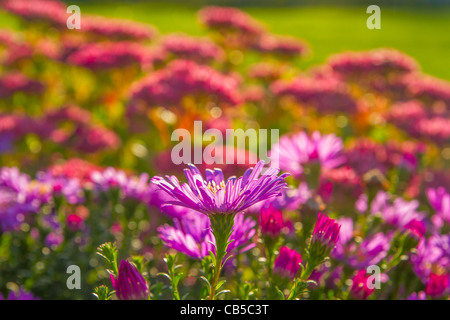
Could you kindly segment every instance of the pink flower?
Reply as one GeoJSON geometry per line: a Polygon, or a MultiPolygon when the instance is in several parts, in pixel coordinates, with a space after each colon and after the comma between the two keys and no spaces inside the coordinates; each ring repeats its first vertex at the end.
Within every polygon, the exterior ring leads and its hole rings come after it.
{"type": "Polygon", "coordinates": [[[283,277],[293,279],[297,273],[300,268],[300,263],[301,265],[302,259],[301,254],[290,248],[283,246],[280,250],[279,254],[275,260],[273,272],[283,277]]]}
{"type": "Polygon", "coordinates": [[[327,247],[331,249],[335,246],[337,241],[338,241],[341,225],[336,222],[335,220],[330,218],[323,214],[319,213],[316,222],[315,227],[312,234],[312,242],[318,242],[327,247]]]}
{"type": "Polygon", "coordinates": [[[276,238],[280,235],[283,228],[284,227],[283,216],[282,212],[280,210],[276,209],[271,205],[267,206],[269,207],[264,207],[261,209],[261,213],[259,217],[259,222],[262,234],[269,237],[276,238]]]}
{"type": "Polygon", "coordinates": [[[449,275],[448,273],[439,275],[434,273],[431,273],[427,282],[425,291],[427,295],[428,295],[435,298],[440,297],[446,293],[449,289],[449,275]]]}
{"type": "Polygon", "coordinates": [[[126,260],[122,260],[120,264],[118,274],[116,279],[112,274],[110,275],[111,279],[112,285],[116,291],[117,297],[121,300],[142,300],[147,299],[149,293],[149,289],[147,283],[144,278],[141,274],[136,267],[126,260]]]}
{"type": "Polygon", "coordinates": [[[84,222],[83,218],[76,214],[69,214],[67,217],[66,223],[68,228],[73,231],[77,231],[81,229],[83,227],[84,223],[84,222]]]}
{"type": "Polygon", "coordinates": [[[350,289],[350,293],[354,298],[358,299],[362,299],[364,300],[368,298],[375,290],[374,288],[370,289],[368,285],[368,281],[370,277],[371,276],[366,274],[366,270],[359,270],[353,279],[352,285],[350,289]]]}
{"type": "Polygon", "coordinates": [[[286,136],[281,136],[279,143],[272,146],[271,155],[275,160],[278,156],[279,162],[279,167],[284,170],[296,176],[300,176],[304,171],[304,165],[312,163],[319,163],[323,169],[335,168],[344,162],[344,158],[341,154],[343,147],[342,139],[337,137],[333,134],[323,135],[316,130],[310,137],[305,132],[301,132],[290,137],[286,136]]]}

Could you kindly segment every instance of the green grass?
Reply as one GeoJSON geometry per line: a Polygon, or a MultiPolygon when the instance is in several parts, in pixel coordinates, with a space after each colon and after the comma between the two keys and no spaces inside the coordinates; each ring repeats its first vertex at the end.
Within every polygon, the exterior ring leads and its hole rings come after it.
{"type": "MultiPolygon", "coordinates": [[[[420,64],[424,73],[430,74],[450,80],[450,68],[449,64],[450,54],[450,7],[433,9],[381,8],[381,30],[369,30],[366,26],[367,13],[365,7],[309,7],[265,8],[246,8],[251,15],[265,23],[273,33],[297,36],[306,40],[312,47],[313,55],[301,63],[303,68],[323,63],[330,54],[350,50],[364,50],[382,47],[391,47],[402,51],[415,58],[420,64]]],[[[198,35],[206,33],[198,23],[196,17],[197,8],[191,6],[155,4],[133,4],[119,5],[89,3],[81,5],[81,12],[130,19],[155,25],[162,33],[175,32],[182,32],[198,35]]],[[[14,19],[0,15],[0,26],[17,24],[14,19]]]]}

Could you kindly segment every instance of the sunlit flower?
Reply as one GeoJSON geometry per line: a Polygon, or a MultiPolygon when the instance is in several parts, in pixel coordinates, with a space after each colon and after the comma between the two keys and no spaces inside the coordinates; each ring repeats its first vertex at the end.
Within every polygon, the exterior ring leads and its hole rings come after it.
{"type": "Polygon", "coordinates": [[[148,298],[149,292],[148,284],[136,267],[126,260],[122,260],[120,264],[117,277],[115,277],[111,274],[111,279],[112,285],[116,291],[117,297],[121,300],[143,300],[148,298]]]}
{"type": "Polygon", "coordinates": [[[175,199],[166,205],[175,205],[187,207],[207,215],[220,215],[235,214],[243,211],[253,205],[257,203],[280,195],[282,190],[288,187],[283,179],[289,174],[282,174],[278,177],[279,169],[270,168],[261,175],[264,165],[264,161],[260,161],[255,167],[247,170],[243,176],[238,178],[232,177],[225,181],[222,171],[220,169],[212,170],[206,170],[206,181],[198,170],[194,165],[190,165],[189,169],[185,169],[185,175],[189,183],[181,185],[175,176],[167,177],[167,180],[161,177],[155,176],[151,181],[156,184],[175,199]]]}
{"type": "Polygon", "coordinates": [[[286,278],[293,279],[296,275],[300,267],[302,260],[301,254],[290,248],[284,246],[279,249],[279,254],[275,260],[273,271],[274,273],[286,278]]]}
{"type": "Polygon", "coordinates": [[[271,151],[271,158],[276,159],[278,156],[280,168],[296,176],[300,176],[304,171],[304,166],[310,164],[318,163],[323,168],[334,168],[341,164],[345,161],[341,153],[343,146],[342,139],[337,137],[333,134],[323,135],[316,131],[309,137],[305,132],[301,132],[292,136],[282,136],[278,144],[273,145],[271,151]]]}

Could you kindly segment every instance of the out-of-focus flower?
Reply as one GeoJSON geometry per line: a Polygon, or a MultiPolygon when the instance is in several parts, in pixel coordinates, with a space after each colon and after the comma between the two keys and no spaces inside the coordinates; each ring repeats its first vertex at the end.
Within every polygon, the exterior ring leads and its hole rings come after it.
{"type": "Polygon", "coordinates": [[[283,190],[280,196],[275,198],[272,198],[254,205],[247,210],[248,213],[259,214],[263,207],[267,207],[272,206],[276,209],[281,210],[299,210],[300,206],[306,203],[312,196],[312,191],[310,190],[305,182],[300,183],[298,188],[294,188],[290,187],[287,189],[283,190]]]}
{"type": "Polygon", "coordinates": [[[426,295],[424,291],[420,291],[418,292],[414,292],[409,296],[408,296],[407,300],[426,300],[426,295]]]}
{"type": "Polygon", "coordinates": [[[331,252],[333,257],[344,262],[348,265],[356,269],[368,268],[368,266],[377,264],[386,257],[390,247],[390,239],[381,232],[375,234],[375,235],[366,237],[360,244],[353,241],[354,237],[353,222],[351,218],[342,218],[336,221],[341,225],[339,238],[333,251],[331,252]]]}
{"type": "Polygon", "coordinates": [[[91,177],[92,173],[96,171],[101,171],[102,169],[98,166],[84,160],[76,158],[72,158],[60,164],[60,163],[53,165],[47,170],[48,174],[56,178],[76,179],[80,181],[84,185],[88,184],[92,182],[91,177]]]}
{"type": "Polygon", "coordinates": [[[68,228],[73,231],[77,231],[83,228],[84,222],[83,218],[76,214],[70,214],[67,216],[66,223],[68,228]]]}
{"type": "Polygon", "coordinates": [[[415,134],[417,122],[425,117],[426,117],[426,111],[424,107],[421,102],[414,100],[410,100],[412,101],[399,102],[391,106],[388,111],[386,116],[387,120],[391,122],[400,128],[406,131],[410,134],[415,134]]]}
{"type": "Polygon", "coordinates": [[[76,124],[82,125],[86,125],[90,122],[92,117],[90,112],[77,106],[73,105],[68,105],[53,111],[47,112],[45,116],[46,120],[53,122],[62,122],[69,121],[76,124]]]}
{"type": "Polygon", "coordinates": [[[8,11],[25,19],[28,21],[42,21],[50,23],[55,25],[59,25],[66,24],[67,16],[66,12],[67,8],[63,2],[54,0],[36,0],[32,1],[16,0],[6,0],[2,2],[2,7],[8,11]]]}
{"type": "Polygon", "coordinates": [[[109,167],[103,170],[95,171],[91,172],[91,180],[94,185],[94,189],[106,192],[113,189],[117,189],[120,190],[120,196],[124,199],[133,199],[141,202],[147,204],[159,205],[164,202],[166,198],[159,199],[161,203],[157,203],[156,198],[152,195],[155,191],[151,187],[148,174],[144,173],[139,176],[131,175],[122,170],[109,167]]]}
{"type": "Polygon", "coordinates": [[[281,66],[265,62],[261,62],[250,65],[248,71],[248,75],[252,78],[259,79],[266,82],[266,83],[270,83],[280,78],[282,74],[286,71],[286,67],[281,66]]]}
{"type": "MultiPolygon", "coordinates": [[[[210,220],[204,215],[197,212],[189,211],[184,213],[181,217],[174,219],[175,226],[163,225],[158,228],[159,237],[164,241],[165,245],[191,257],[195,259],[202,259],[211,252],[216,252],[214,247],[215,239],[211,229],[210,220]]],[[[256,245],[250,241],[256,232],[254,228],[256,224],[254,220],[250,218],[246,218],[242,213],[235,216],[233,229],[229,241],[234,240],[227,246],[227,252],[235,251],[240,252],[245,252],[256,245]]]]}
{"type": "Polygon", "coordinates": [[[350,289],[350,293],[353,297],[353,298],[366,300],[375,290],[375,288],[370,289],[369,287],[368,280],[370,279],[370,275],[367,275],[365,269],[362,270],[359,270],[352,280],[352,285],[350,289]]]}
{"type": "Polygon", "coordinates": [[[417,252],[411,256],[411,261],[413,266],[413,270],[422,281],[423,283],[427,282],[431,274],[435,270],[449,270],[450,266],[450,236],[435,234],[427,238],[423,237],[420,241],[417,247],[417,252]]]}
{"type": "Polygon", "coordinates": [[[117,297],[121,300],[144,300],[148,298],[149,292],[148,284],[142,275],[137,269],[136,267],[126,260],[122,260],[120,264],[117,277],[110,275],[111,279],[112,285],[116,291],[117,297]]]}
{"type": "Polygon", "coordinates": [[[304,173],[304,166],[318,163],[322,169],[329,169],[337,167],[345,161],[341,153],[343,146],[342,139],[337,137],[333,134],[323,135],[316,131],[309,137],[305,132],[301,132],[292,136],[282,136],[277,144],[272,146],[271,154],[271,158],[275,159],[279,158],[279,167],[284,170],[289,172],[295,176],[299,176],[304,173]]]}
{"type": "Polygon", "coordinates": [[[406,74],[415,71],[419,69],[418,64],[410,57],[398,51],[390,49],[379,49],[365,52],[347,52],[332,56],[329,60],[328,63],[335,72],[346,77],[353,77],[353,79],[359,79],[363,76],[366,77],[369,75],[379,75],[386,76],[390,74],[406,74]]]}
{"type": "Polygon", "coordinates": [[[449,118],[445,117],[435,117],[427,119],[422,119],[418,122],[417,127],[417,131],[419,136],[426,138],[440,145],[450,140],[450,122],[449,118]]]}
{"type": "Polygon", "coordinates": [[[251,102],[255,103],[263,101],[266,93],[263,87],[255,85],[251,85],[253,86],[248,86],[243,90],[242,95],[243,99],[247,102],[251,102]]]}
{"type": "Polygon", "coordinates": [[[85,45],[67,57],[67,62],[72,64],[95,70],[105,70],[115,68],[123,68],[131,65],[144,66],[151,65],[153,62],[151,51],[146,47],[138,43],[130,42],[103,42],[99,43],[94,43],[85,45]]]}
{"type": "Polygon", "coordinates": [[[290,248],[284,246],[279,249],[279,254],[275,260],[273,271],[274,273],[286,278],[293,279],[296,275],[300,267],[302,260],[301,254],[290,248]]]}
{"type": "Polygon", "coordinates": [[[446,273],[440,275],[433,273],[431,273],[427,282],[425,291],[427,295],[432,297],[435,298],[439,297],[443,295],[447,292],[449,291],[449,275],[450,274],[446,273]]]}
{"type": "Polygon", "coordinates": [[[329,169],[323,171],[320,180],[319,193],[326,202],[333,200],[335,204],[344,205],[349,201],[349,197],[358,198],[362,191],[362,183],[360,178],[353,169],[347,166],[337,168],[329,169]]]}
{"type": "Polygon", "coordinates": [[[148,24],[139,23],[134,21],[108,18],[99,16],[93,16],[87,15],[83,16],[82,27],[81,31],[89,33],[109,40],[122,41],[139,41],[150,40],[156,37],[158,33],[156,28],[148,24]]]}
{"type": "Polygon", "coordinates": [[[261,24],[246,13],[236,8],[210,6],[202,9],[197,13],[201,22],[210,28],[217,30],[222,33],[238,33],[243,38],[257,39],[260,35],[264,33],[265,31],[261,24]]]}
{"type": "Polygon", "coordinates": [[[336,78],[314,79],[300,77],[291,82],[280,80],[273,83],[270,88],[273,93],[279,97],[288,96],[294,97],[298,103],[309,105],[316,109],[319,114],[349,113],[352,114],[356,112],[358,107],[356,100],[349,93],[350,89],[345,83],[335,79],[336,78]]]}
{"type": "MultiPolygon", "coordinates": [[[[418,211],[419,203],[417,200],[407,201],[402,198],[395,198],[392,202],[392,195],[385,192],[379,191],[373,200],[370,209],[372,214],[380,214],[385,223],[403,229],[413,220],[424,221],[424,214],[418,211]]],[[[360,199],[367,202],[367,197],[363,194],[360,199]]],[[[361,206],[367,208],[367,205],[361,206]]]]}
{"type": "Polygon", "coordinates": [[[266,33],[259,38],[258,41],[253,44],[252,48],[257,51],[264,53],[268,53],[278,55],[285,57],[297,57],[304,56],[309,50],[308,46],[304,42],[299,39],[293,37],[283,36],[278,36],[266,33]]]}
{"type": "Polygon", "coordinates": [[[39,181],[46,184],[52,189],[52,196],[64,196],[68,203],[73,204],[80,203],[84,201],[84,194],[80,180],[74,178],[56,177],[53,176],[47,172],[39,172],[37,175],[38,182],[39,181]]]}
{"type": "Polygon", "coordinates": [[[131,101],[129,106],[133,107],[134,104],[143,103],[149,107],[161,106],[170,107],[176,107],[181,106],[183,98],[189,95],[200,97],[215,97],[215,103],[236,106],[241,100],[239,94],[237,81],[232,77],[224,75],[208,66],[203,65],[199,65],[192,61],[184,60],[175,60],[169,64],[166,68],[159,70],[140,80],[134,84],[130,90],[131,101]]]}
{"type": "Polygon", "coordinates": [[[54,231],[48,234],[45,239],[45,244],[50,247],[55,248],[53,247],[57,247],[62,244],[64,240],[64,237],[60,232],[54,231]]]}
{"type": "Polygon", "coordinates": [[[450,193],[448,193],[444,187],[439,187],[437,188],[427,188],[426,192],[428,200],[431,206],[436,212],[431,219],[434,225],[438,230],[442,228],[445,224],[450,224],[450,193]]]}
{"type": "Polygon", "coordinates": [[[120,144],[120,139],[117,134],[113,131],[104,127],[100,126],[89,126],[85,127],[79,127],[75,135],[79,139],[73,145],[73,147],[80,151],[87,153],[93,153],[98,152],[104,150],[114,150],[118,148],[120,144]]]}
{"type": "Polygon", "coordinates": [[[249,168],[241,178],[231,177],[226,182],[221,169],[211,170],[206,170],[206,180],[204,180],[200,172],[194,165],[190,165],[189,169],[185,169],[185,175],[189,183],[181,185],[175,176],[167,177],[167,181],[163,177],[154,176],[151,181],[156,184],[175,199],[166,205],[175,205],[187,207],[207,215],[232,215],[241,212],[260,201],[279,196],[282,190],[288,187],[284,180],[287,174],[278,175],[280,169],[270,168],[259,177],[264,167],[264,161],[260,161],[254,168],[249,168]]]}
{"type": "Polygon", "coordinates": [[[193,60],[199,63],[207,63],[213,61],[217,61],[221,62],[225,59],[225,54],[222,48],[217,45],[206,38],[197,38],[182,34],[171,34],[164,38],[162,43],[163,49],[181,59],[193,60]]]}
{"type": "MultiPolygon", "coordinates": [[[[39,300],[41,299],[35,296],[31,293],[27,291],[26,291],[22,288],[18,288],[20,289],[16,292],[11,290],[8,295],[6,300],[39,300]]],[[[3,300],[3,298],[1,294],[0,295],[0,300],[3,300]]]]}
{"type": "Polygon", "coordinates": [[[26,216],[30,214],[36,213],[40,210],[42,205],[49,202],[51,195],[50,187],[46,184],[31,180],[29,176],[23,174],[16,168],[4,167],[0,169],[0,226],[2,231],[17,230],[24,221],[26,216]]]}
{"type": "Polygon", "coordinates": [[[417,239],[417,241],[418,241],[423,238],[424,235],[426,231],[426,227],[424,222],[416,219],[413,219],[405,225],[405,229],[411,233],[413,237],[417,239]]]}
{"type": "Polygon", "coordinates": [[[16,72],[14,73],[10,73],[3,75],[0,79],[0,98],[4,99],[8,98],[12,96],[17,92],[23,92],[29,94],[40,94],[44,91],[44,86],[41,82],[34,80],[30,79],[21,73],[16,72]]]}
{"type": "Polygon", "coordinates": [[[283,219],[283,215],[281,211],[276,209],[271,205],[270,206],[261,208],[261,213],[259,217],[259,221],[261,232],[264,236],[273,237],[271,238],[276,238],[280,235],[284,225],[283,219]]]}
{"type": "Polygon", "coordinates": [[[417,75],[413,75],[404,79],[405,83],[406,82],[409,93],[415,98],[423,101],[428,104],[434,104],[438,102],[444,103],[448,111],[450,108],[450,83],[447,81],[435,78],[436,77],[417,75]]]}
{"type": "Polygon", "coordinates": [[[379,170],[383,173],[385,173],[387,169],[385,164],[387,160],[386,150],[383,145],[375,142],[367,138],[363,138],[353,141],[346,149],[344,153],[348,165],[355,170],[358,174],[362,175],[370,170],[375,169],[375,168],[379,170]]]}

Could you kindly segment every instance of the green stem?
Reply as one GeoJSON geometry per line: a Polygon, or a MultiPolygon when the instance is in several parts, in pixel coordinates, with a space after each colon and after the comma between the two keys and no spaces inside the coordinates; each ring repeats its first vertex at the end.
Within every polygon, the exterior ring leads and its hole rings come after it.
{"type": "Polygon", "coordinates": [[[229,240],[232,230],[234,223],[234,215],[215,214],[217,215],[210,215],[211,227],[214,236],[216,241],[216,258],[214,262],[214,270],[210,293],[209,297],[210,301],[215,299],[216,289],[227,251],[229,240]]]}

